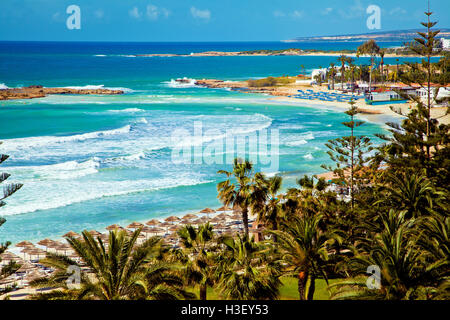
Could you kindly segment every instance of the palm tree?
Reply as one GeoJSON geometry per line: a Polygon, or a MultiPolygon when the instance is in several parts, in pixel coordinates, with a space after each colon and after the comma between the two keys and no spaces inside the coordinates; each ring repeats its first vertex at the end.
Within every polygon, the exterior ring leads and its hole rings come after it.
{"type": "Polygon", "coordinates": [[[357,58],[361,55],[369,55],[371,60],[371,64],[369,72],[369,92],[371,91],[372,79],[372,71],[374,63],[374,59],[377,54],[379,53],[380,49],[378,45],[376,44],[375,40],[372,39],[367,41],[361,45],[357,48],[357,58]]]}
{"type": "Polygon", "coordinates": [[[345,55],[341,55],[340,57],[339,55],[338,61],[341,62],[341,89],[343,89],[345,76],[345,63],[349,61],[348,60],[349,58],[345,55]]]}
{"type": "Polygon", "coordinates": [[[227,299],[242,300],[251,300],[274,299],[278,297],[279,293],[278,289],[280,285],[278,267],[273,264],[270,248],[260,243],[256,243],[253,239],[249,239],[247,235],[243,236],[239,235],[235,238],[227,237],[222,237],[218,242],[223,246],[223,250],[219,255],[217,260],[218,264],[217,272],[218,278],[218,288],[223,298],[227,299]]]}
{"type": "Polygon", "coordinates": [[[398,210],[406,210],[408,218],[416,218],[422,215],[429,215],[440,203],[444,196],[443,192],[436,190],[430,180],[429,180],[423,175],[415,173],[401,173],[394,175],[392,174],[388,176],[387,184],[383,189],[382,198],[375,203],[389,203],[389,207],[394,207],[398,210]]]}
{"type": "Polygon", "coordinates": [[[386,53],[386,50],[384,49],[380,49],[379,54],[381,59],[380,63],[381,75],[382,79],[382,83],[384,83],[384,57],[386,53]]]}
{"type": "MultiPolygon", "coordinates": [[[[262,202],[256,202],[252,207],[252,212],[257,213],[257,226],[260,223],[272,230],[278,230],[279,224],[283,214],[282,204],[281,200],[282,196],[278,194],[281,188],[282,182],[282,178],[278,176],[275,176],[268,179],[263,179],[262,183],[266,185],[258,190],[264,190],[266,197],[266,201],[262,202]]],[[[276,235],[272,235],[274,236],[274,242],[276,242],[276,235]]]]}
{"type": "Polygon", "coordinates": [[[262,185],[256,182],[263,177],[261,174],[254,174],[252,163],[247,160],[243,161],[241,159],[235,158],[232,171],[231,172],[223,170],[218,171],[219,174],[225,174],[229,178],[233,176],[237,183],[232,182],[228,179],[222,182],[217,185],[218,194],[218,198],[222,201],[225,206],[231,206],[235,208],[239,208],[242,212],[243,223],[244,225],[245,234],[248,235],[249,230],[248,223],[248,212],[250,207],[256,203],[262,203],[265,199],[265,192],[263,192],[258,188],[262,185]]]}
{"type": "Polygon", "coordinates": [[[50,278],[37,279],[30,283],[34,287],[49,287],[60,288],[49,293],[35,295],[31,299],[93,299],[106,300],[129,299],[172,299],[189,298],[193,296],[183,290],[183,281],[172,272],[173,266],[157,259],[161,252],[161,240],[154,236],[138,246],[136,242],[140,233],[140,228],[129,236],[122,230],[109,232],[107,249],[99,236],[96,240],[86,230],[82,234],[83,239],[67,238],[68,242],[77,255],[82,259],[82,265],[64,256],[48,253],[46,258],[40,262],[57,270],[50,278]],[[70,275],[66,273],[69,266],[75,266],[79,268],[85,266],[89,268],[88,274],[81,272],[80,285],[77,289],[70,287],[67,281],[70,275]]]}
{"type": "Polygon", "coordinates": [[[329,73],[331,77],[332,83],[332,90],[336,89],[335,88],[335,78],[336,72],[335,65],[334,63],[330,63],[330,69],[329,73]]]}
{"type": "Polygon", "coordinates": [[[207,300],[207,285],[213,285],[213,270],[212,265],[213,253],[211,249],[211,245],[213,238],[213,228],[211,224],[207,223],[196,228],[190,225],[185,226],[178,231],[183,249],[181,250],[174,250],[174,253],[177,258],[183,265],[185,277],[189,284],[199,284],[200,287],[199,296],[201,300],[207,300]]]}
{"type": "Polygon", "coordinates": [[[312,300],[314,295],[315,287],[315,280],[318,276],[322,276],[327,282],[327,277],[324,266],[328,258],[328,246],[332,244],[335,240],[340,240],[340,238],[333,234],[324,232],[320,230],[319,225],[322,219],[322,215],[306,215],[302,217],[295,217],[288,223],[284,224],[283,231],[271,231],[278,236],[279,244],[279,248],[281,252],[281,262],[285,267],[285,274],[291,276],[298,277],[298,291],[300,300],[312,300]]]}
{"type": "Polygon", "coordinates": [[[433,277],[435,271],[443,265],[428,264],[424,259],[423,253],[417,245],[415,236],[414,221],[406,219],[406,211],[398,212],[390,209],[389,213],[381,214],[383,230],[372,238],[362,242],[359,248],[353,248],[355,256],[349,261],[349,271],[354,277],[329,286],[337,289],[332,295],[332,299],[374,299],[387,300],[428,298],[430,289],[436,282],[440,283],[440,279],[433,277]],[[371,290],[366,286],[367,276],[365,276],[369,266],[377,266],[380,271],[378,282],[379,290],[371,290]]]}

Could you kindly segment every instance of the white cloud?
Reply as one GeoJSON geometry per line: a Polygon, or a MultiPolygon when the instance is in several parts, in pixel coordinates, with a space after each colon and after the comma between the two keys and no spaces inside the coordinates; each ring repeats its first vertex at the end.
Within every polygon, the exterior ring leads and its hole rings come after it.
{"type": "Polygon", "coordinates": [[[130,11],[129,9],[129,16],[136,19],[140,19],[142,15],[137,7],[133,7],[130,11]]]}
{"type": "Polygon", "coordinates": [[[155,5],[149,4],[148,6],[147,4],[146,13],[147,17],[151,20],[157,20],[159,15],[159,11],[157,7],[155,5]]]}
{"type": "Polygon", "coordinates": [[[302,10],[300,11],[296,10],[294,11],[289,15],[294,18],[299,18],[303,17],[304,13],[304,11],[302,10]]]}
{"type": "Polygon", "coordinates": [[[190,11],[192,16],[197,19],[209,20],[211,18],[211,14],[210,10],[207,9],[201,10],[194,7],[191,7],[190,11]]]}
{"type": "Polygon", "coordinates": [[[279,10],[277,10],[273,12],[274,17],[279,18],[287,17],[288,16],[292,18],[296,19],[300,18],[304,16],[304,11],[302,10],[294,10],[293,12],[287,13],[284,12],[279,10]]]}
{"type": "Polygon", "coordinates": [[[329,7],[325,8],[322,12],[321,11],[322,15],[326,15],[330,14],[333,10],[333,8],[329,7]]]}
{"type": "Polygon", "coordinates": [[[146,6],[146,13],[147,17],[151,20],[157,20],[160,16],[164,18],[168,18],[170,14],[170,12],[168,9],[164,8],[158,8],[157,6],[150,4],[146,6]]]}
{"type": "Polygon", "coordinates": [[[403,15],[407,13],[408,12],[404,9],[399,7],[395,7],[397,8],[394,8],[389,11],[389,15],[394,15],[401,14],[403,15]]]}

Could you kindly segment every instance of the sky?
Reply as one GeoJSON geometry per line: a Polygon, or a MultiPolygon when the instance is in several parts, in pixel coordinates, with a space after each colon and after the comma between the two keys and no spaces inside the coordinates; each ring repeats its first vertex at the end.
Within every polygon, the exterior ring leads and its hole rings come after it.
{"type": "MultiPolygon", "coordinates": [[[[0,0],[0,40],[20,41],[200,41],[275,41],[291,39],[296,37],[349,34],[419,28],[427,6],[427,0],[233,0],[0,0]],[[366,22],[370,15],[366,11],[371,4],[380,7],[381,26],[379,30],[369,30],[366,22]],[[80,28],[68,29],[67,20],[72,15],[66,12],[70,4],[80,7],[80,28]]],[[[437,27],[450,28],[450,0],[431,0],[431,11],[435,12],[433,18],[438,21],[437,27]]]]}

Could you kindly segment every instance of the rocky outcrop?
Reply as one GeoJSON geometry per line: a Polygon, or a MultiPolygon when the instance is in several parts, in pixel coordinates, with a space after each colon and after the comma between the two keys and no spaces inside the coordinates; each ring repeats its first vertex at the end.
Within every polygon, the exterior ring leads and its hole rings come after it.
{"type": "Polygon", "coordinates": [[[62,88],[45,88],[39,85],[33,85],[28,87],[4,89],[0,90],[0,100],[7,100],[26,99],[41,98],[53,94],[63,94],[86,95],[116,95],[125,93],[121,90],[101,89],[84,89],[62,88]]]}
{"type": "Polygon", "coordinates": [[[205,79],[201,80],[196,80],[195,83],[197,85],[209,88],[228,88],[232,90],[239,91],[246,93],[256,93],[269,94],[275,96],[288,96],[290,93],[280,91],[278,87],[249,87],[247,81],[226,81],[214,79],[205,79]]]}

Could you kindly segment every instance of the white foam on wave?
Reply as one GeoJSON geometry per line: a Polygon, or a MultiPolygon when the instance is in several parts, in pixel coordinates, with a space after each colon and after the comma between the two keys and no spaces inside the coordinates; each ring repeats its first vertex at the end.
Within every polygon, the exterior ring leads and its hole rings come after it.
{"type": "Polygon", "coordinates": [[[11,150],[29,148],[34,148],[47,145],[56,144],[74,141],[84,141],[84,140],[100,138],[105,136],[109,136],[121,134],[125,134],[129,133],[131,129],[131,125],[126,125],[126,126],[116,129],[92,132],[67,136],[42,136],[22,138],[11,139],[7,139],[3,140],[2,148],[7,150],[11,150]]]}
{"type": "Polygon", "coordinates": [[[309,143],[304,139],[300,139],[300,140],[288,142],[285,143],[286,146],[290,146],[293,147],[303,145],[309,143]]]}
{"type": "Polygon", "coordinates": [[[174,79],[169,80],[171,81],[166,81],[162,83],[166,85],[165,86],[172,88],[190,88],[199,87],[195,84],[196,82],[196,80],[195,79],[191,79],[183,78],[183,80],[187,82],[183,82],[177,81],[174,79]]]}
{"type": "Polygon", "coordinates": [[[309,153],[305,155],[304,154],[303,158],[309,160],[313,160],[314,158],[312,154],[310,153],[309,153]]]}
{"type": "Polygon", "coordinates": [[[93,56],[97,57],[106,57],[106,55],[102,54],[97,54],[93,56]]]}
{"type": "Polygon", "coordinates": [[[117,113],[130,113],[145,112],[145,110],[137,108],[125,108],[127,109],[110,110],[108,110],[108,112],[117,113]]]}
{"type": "Polygon", "coordinates": [[[121,87],[106,87],[103,85],[87,85],[83,86],[67,86],[62,88],[81,90],[96,90],[100,89],[113,90],[120,90],[127,93],[134,92],[134,90],[129,88],[121,87]]]}
{"type": "Polygon", "coordinates": [[[146,118],[140,118],[136,120],[136,123],[140,123],[147,124],[148,122],[146,118]]]}
{"type": "Polygon", "coordinates": [[[38,182],[30,182],[24,185],[21,193],[27,195],[23,197],[18,196],[11,200],[2,212],[4,216],[35,212],[41,210],[53,209],[67,206],[73,204],[108,197],[118,196],[141,192],[146,192],[174,188],[182,186],[190,186],[212,182],[213,181],[205,181],[198,178],[182,177],[178,176],[174,178],[165,178],[146,180],[99,181],[92,181],[85,183],[78,181],[65,180],[65,183],[43,185],[38,182]]]}
{"type": "Polygon", "coordinates": [[[83,162],[71,161],[48,165],[34,166],[25,166],[7,167],[8,171],[13,174],[16,179],[21,180],[59,180],[80,178],[84,176],[97,173],[100,163],[98,159],[94,158],[83,162]]]}
{"type": "Polygon", "coordinates": [[[3,83],[0,83],[0,90],[8,89],[10,88],[3,83]]]}

